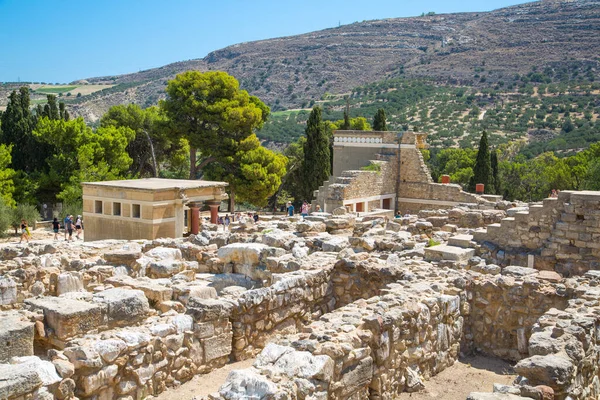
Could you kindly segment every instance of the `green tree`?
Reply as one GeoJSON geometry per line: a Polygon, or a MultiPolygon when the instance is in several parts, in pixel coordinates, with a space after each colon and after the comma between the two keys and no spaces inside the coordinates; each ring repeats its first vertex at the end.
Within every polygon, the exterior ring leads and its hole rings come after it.
{"type": "Polygon", "coordinates": [[[343,117],[344,115],[343,122],[343,123],[340,129],[344,130],[348,130],[351,129],[349,111],[349,100],[350,99],[346,98],[346,105],[345,107],[343,117]]]}
{"type": "Polygon", "coordinates": [[[498,156],[496,150],[492,150],[490,157],[490,161],[492,173],[492,177],[494,193],[497,195],[502,193],[501,182],[499,176],[498,156]]]}
{"type": "Polygon", "coordinates": [[[376,113],[373,120],[373,129],[376,131],[387,131],[387,124],[385,111],[383,108],[379,108],[376,113]]]}
{"type": "Polygon", "coordinates": [[[187,154],[180,154],[184,151],[189,151],[187,144],[171,134],[166,116],[156,106],[143,109],[134,104],[113,106],[101,117],[100,126],[105,127],[113,126],[118,128],[123,127],[129,128],[135,132],[135,136],[127,146],[127,152],[133,161],[128,172],[131,176],[140,177],[159,176],[162,167],[172,171],[182,170],[183,163],[188,163],[187,154]]]}
{"type": "Polygon", "coordinates": [[[473,171],[474,173],[470,187],[471,191],[475,191],[475,185],[480,183],[485,185],[485,193],[491,193],[492,189],[490,184],[492,183],[492,175],[490,153],[488,142],[487,132],[484,131],[480,140],[479,146],[473,171]]]}
{"type": "Polygon", "coordinates": [[[198,170],[210,162],[224,162],[235,155],[240,142],[247,138],[264,124],[270,109],[256,97],[250,95],[244,90],[240,90],[238,80],[222,71],[211,71],[203,73],[196,71],[187,71],[176,76],[167,86],[167,99],[160,104],[171,121],[174,131],[187,139],[190,146],[190,179],[196,179],[198,170]],[[202,159],[198,162],[197,151],[201,151],[202,159]]]}
{"type": "Polygon", "coordinates": [[[0,143],[8,145],[12,145],[12,169],[19,171],[24,171],[28,173],[42,169],[45,165],[45,159],[48,154],[48,146],[40,145],[32,133],[36,123],[36,119],[30,110],[30,102],[29,89],[26,87],[21,87],[18,92],[14,90],[10,95],[6,110],[2,115],[1,123],[2,129],[2,134],[0,138],[0,143]]]}
{"type": "Polygon", "coordinates": [[[304,152],[304,148],[306,141],[306,137],[302,136],[297,141],[292,143],[283,151],[288,160],[287,170],[286,173],[282,179],[282,183],[278,191],[274,194],[270,200],[270,204],[272,208],[276,208],[280,204],[284,204],[288,201],[303,198],[302,186],[298,183],[303,181],[304,152]]]}
{"type": "Polygon", "coordinates": [[[11,225],[13,214],[13,209],[4,203],[5,202],[0,198],[0,237],[6,237],[8,229],[11,225]]]}
{"type": "Polygon", "coordinates": [[[13,196],[15,189],[14,181],[15,171],[8,166],[11,164],[11,147],[3,144],[0,147],[0,198],[3,204],[9,207],[15,206],[15,202],[13,196]]]}
{"type": "Polygon", "coordinates": [[[302,193],[304,200],[311,200],[313,197],[313,192],[325,181],[329,178],[331,165],[330,162],[330,150],[329,146],[330,140],[326,132],[324,124],[322,120],[322,111],[320,107],[316,106],[312,111],[307,122],[306,131],[306,142],[304,148],[303,179],[302,180],[303,189],[302,193]]]}
{"type": "Polygon", "coordinates": [[[12,211],[10,221],[11,226],[15,229],[15,234],[18,234],[18,230],[20,227],[22,219],[27,222],[28,226],[32,226],[37,221],[42,220],[39,212],[35,206],[30,204],[18,204],[12,211]]]}

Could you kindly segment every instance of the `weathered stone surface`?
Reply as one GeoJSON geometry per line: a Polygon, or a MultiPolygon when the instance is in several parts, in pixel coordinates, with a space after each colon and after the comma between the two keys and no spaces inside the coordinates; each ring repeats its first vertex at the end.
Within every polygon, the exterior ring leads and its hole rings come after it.
{"type": "Polygon", "coordinates": [[[35,309],[40,309],[43,311],[45,324],[51,329],[58,339],[65,340],[72,338],[95,329],[101,325],[103,318],[101,306],[82,301],[56,297],[41,297],[43,298],[29,299],[25,302],[35,309]]]}
{"type": "Polygon", "coordinates": [[[8,362],[12,357],[25,356],[29,356],[33,355],[34,323],[23,319],[22,317],[14,314],[9,314],[3,315],[0,312],[0,363],[8,362]]]}
{"type": "Polygon", "coordinates": [[[517,373],[525,377],[534,385],[547,385],[555,389],[560,390],[569,384],[575,371],[575,367],[571,361],[564,357],[553,355],[536,355],[520,361],[514,367],[517,373]]]}
{"type": "Polygon", "coordinates": [[[59,295],[70,292],[75,292],[83,290],[83,283],[81,274],[77,272],[66,272],[58,275],[57,280],[56,292],[58,296],[59,295]]]}
{"type": "Polygon", "coordinates": [[[17,398],[33,392],[38,387],[42,386],[43,382],[37,371],[32,369],[26,365],[18,365],[0,364],[0,399],[4,399],[17,398]]]}
{"type": "Polygon", "coordinates": [[[517,277],[523,277],[532,275],[536,275],[540,272],[533,268],[532,268],[517,266],[509,266],[502,269],[502,275],[512,276],[517,277]]]}
{"type": "Polygon", "coordinates": [[[51,362],[43,360],[36,356],[27,356],[23,357],[15,357],[11,360],[11,364],[15,364],[22,368],[33,371],[38,375],[41,380],[43,385],[52,385],[61,381],[61,377],[58,375],[54,366],[51,362]]]}
{"type": "Polygon", "coordinates": [[[102,304],[106,307],[108,320],[109,324],[128,324],[133,323],[147,315],[149,311],[149,303],[143,291],[117,288],[103,291],[95,295],[93,301],[98,304],[102,304]]]}
{"type": "Polygon", "coordinates": [[[466,265],[469,259],[475,254],[475,250],[471,248],[462,248],[453,246],[443,245],[439,245],[425,248],[425,260],[430,261],[452,260],[460,263],[466,265]]]}
{"type": "Polygon", "coordinates": [[[276,385],[265,377],[251,370],[235,370],[230,372],[225,383],[218,392],[226,399],[229,400],[262,399],[273,398],[278,394],[278,389],[276,385]]]}
{"type": "Polygon", "coordinates": [[[473,392],[468,395],[467,400],[530,400],[530,397],[523,397],[518,395],[501,393],[491,393],[477,392],[473,392]]]}
{"type": "Polygon", "coordinates": [[[0,277],[0,305],[9,305],[15,303],[17,300],[17,291],[16,282],[12,279],[8,277],[0,277]]]}

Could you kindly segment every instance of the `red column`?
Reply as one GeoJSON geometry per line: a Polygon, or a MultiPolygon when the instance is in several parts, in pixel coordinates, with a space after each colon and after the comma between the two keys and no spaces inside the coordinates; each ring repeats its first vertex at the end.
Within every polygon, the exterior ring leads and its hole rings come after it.
{"type": "Polygon", "coordinates": [[[476,193],[479,194],[483,194],[484,192],[484,184],[482,184],[478,183],[477,185],[476,183],[476,193]]]}
{"type": "Polygon", "coordinates": [[[450,182],[450,176],[448,175],[442,175],[441,179],[441,183],[444,184],[449,184],[450,182]]]}
{"type": "Polygon", "coordinates": [[[211,222],[212,224],[216,224],[217,223],[218,215],[218,211],[219,205],[217,205],[209,204],[211,215],[211,222]]]}
{"type": "Polygon", "coordinates": [[[195,235],[199,233],[199,207],[195,206],[191,206],[190,209],[191,217],[191,221],[190,232],[195,235]]]}

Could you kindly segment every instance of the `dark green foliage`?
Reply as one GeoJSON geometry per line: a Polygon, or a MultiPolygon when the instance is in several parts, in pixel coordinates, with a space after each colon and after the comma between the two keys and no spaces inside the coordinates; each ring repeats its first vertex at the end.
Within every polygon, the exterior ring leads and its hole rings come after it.
{"type": "Polygon", "coordinates": [[[501,182],[499,177],[498,156],[496,150],[492,150],[490,158],[491,168],[492,171],[493,191],[494,194],[498,195],[502,193],[501,182]]]}
{"type": "Polygon", "coordinates": [[[15,209],[12,210],[11,215],[10,222],[11,226],[15,229],[15,233],[17,233],[20,226],[22,220],[25,220],[29,226],[33,226],[34,223],[41,220],[41,217],[36,207],[30,204],[18,204],[15,209]]]}
{"type": "Polygon", "coordinates": [[[329,178],[331,165],[330,158],[329,138],[322,120],[322,109],[317,105],[312,111],[307,122],[306,131],[306,142],[304,146],[304,157],[302,181],[297,183],[303,186],[302,192],[303,200],[312,200],[313,196],[313,192],[329,178]]]}
{"type": "Polygon", "coordinates": [[[342,126],[341,127],[342,130],[348,130],[350,129],[350,125],[349,106],[349,101],[350,100],[346,99],[346,106],[344,110],[344,116],[343,121],[344,121],[342,126]]]}
{"type": "Polygon", "coordinates": [[[378,109],[374,117],[373,122],[373,129],[376,131],[387,131],[387,124],[385,111],[383,108],[379,108],[381,109],[378,109]]]}
{"type": "Polygon", "coordinates": [[[485,184],[485,193],[491,193],[493,190],[491,186],[492,180],[492,172],[487,133],[485,130],[481,137],[474,168],[473,169],[474,174],[470,186],[471,191],[475,191],[475,184],[485,184]]]}

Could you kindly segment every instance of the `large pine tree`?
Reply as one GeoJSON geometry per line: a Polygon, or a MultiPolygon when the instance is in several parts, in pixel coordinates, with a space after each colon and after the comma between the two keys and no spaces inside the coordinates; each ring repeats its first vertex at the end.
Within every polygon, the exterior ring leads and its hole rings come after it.
{"type": "Polygon", "coordinates": [[[502,193],[501,184],[499,176],[499,170],[497,152],[496,150],[493,150],[490,157],[492,174],[493,186],[493,190],[495,195],[501,195],[502,193]]]}
{"type": "Polygon", "coordinates": [[[304,146],[303,182],[299,182],[303,188],[302,192],[305,200],[310,201],[313,197],[313,192],[329,178],[330,172],[330,156],[329,139],[322,118],[322,111],[320,107],[316,106],[312,111],[307,122],[307,126],[305,131],[307,140],[304,146]]]}
{"type": "Polygon", "coordinates": [[[476,184],[485,184],[485,193],[492,193],[493,190],[492,185],[492,172],[489,147],[488,142],[487,132],[484,130],[480,141],[474,169],[474,174],[471,181],[471,191],[475,191],[476,184]]]}
{"type": "Polygon", "coordinates": [[[373,129],[376,131],[387,131],[387,125],[385,111],[383,108],[379,108],[381,109],[378,109],[374,117],[373,122],[373,129]]]}

